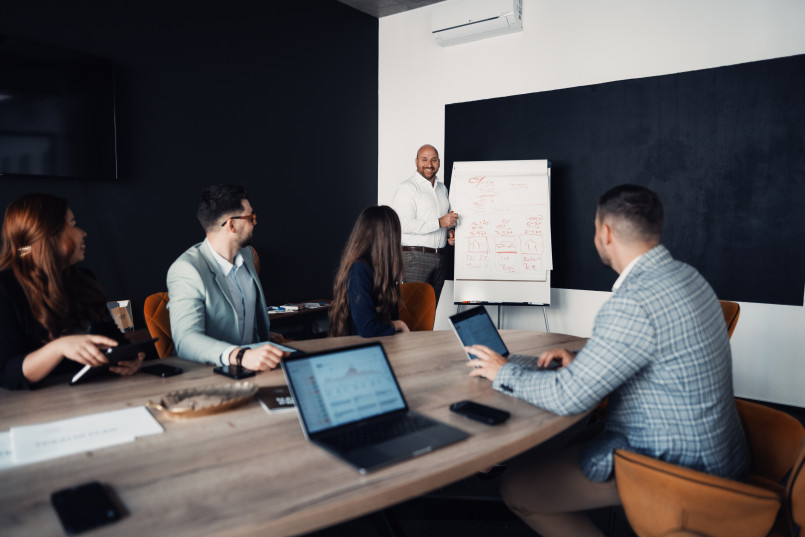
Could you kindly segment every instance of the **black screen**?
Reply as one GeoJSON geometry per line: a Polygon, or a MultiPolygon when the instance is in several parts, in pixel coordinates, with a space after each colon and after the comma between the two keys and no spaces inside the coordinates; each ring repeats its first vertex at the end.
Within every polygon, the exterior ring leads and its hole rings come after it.
{"type": "Polygon", "coordinates": [[[114,68],[113,61],[93,56],[0,36],[0,175],[75,177],[106,179],[117,178],[115,126],[114,68]]]}
{"type": "Polygon", "coordinates": [[[805,213],[802,206],[805,190],[805,55],[710,69],[449,105],[445,106],[445,181],[448,186],[454,161],[551,159],[551,224],[554,267],[551,284],[556,288],[609,291],[617,275],[601,263],[592,242],[597,197],[618,184],[635,183],[657,191],[666,210],[662,241],[676,258],[697,267],[721,299],[802,306],[805,265],[805,213]]]}

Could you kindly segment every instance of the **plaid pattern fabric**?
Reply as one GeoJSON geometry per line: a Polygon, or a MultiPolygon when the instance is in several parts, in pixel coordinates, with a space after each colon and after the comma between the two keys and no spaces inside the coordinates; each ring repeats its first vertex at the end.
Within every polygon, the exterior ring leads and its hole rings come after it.
{"type": "Polygon", "coordinates": [[[674,259],[662,245],[643,254],[617,290],[598,313],[591,338],[572,363],[555,374],[534,372],[528,364],[510,363],[501,368],[494,382],[495,388],[559,414],[573,414],[592,408],[603,398],[610,395],[604,431],[586,445],[581,454],[580,465],[586,476],[595,481],[603,481],[612,474],[613,451],[620,448],[642,453],[665,461],[727,478],[738,478],[748,469],[749,458],[747,445],[734,402],[730,346],[721,308],[712,289],[695,269],[674,259]]]}
{"type": "Polygon", "coordinates": [[[404,282],[425,282],[431,284],[434,288],[437,304],[446,276],[446,271],[445,256],[441,253],[435,253],[408,251],[403,251],[403,259],[405,270],[404,282]]]}

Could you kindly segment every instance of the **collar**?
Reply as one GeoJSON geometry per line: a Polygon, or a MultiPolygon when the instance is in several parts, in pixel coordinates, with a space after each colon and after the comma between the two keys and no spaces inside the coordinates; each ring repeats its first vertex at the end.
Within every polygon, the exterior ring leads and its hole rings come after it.
{"type": "Polygon", "coordinates": [[[234,260],[234,264],[222,257],[219,253],[214,250],[206,237],[204,242],[205,242],[209,248],[213,257],[219,266],[223,275],[227,276],[234,267],[240,268],[244,262],[242,254],[238,252],[234,260]]]}
{"type": "Polygon", "coordinates": [[[634,258],[627,266],[626,266],[617,279],[612,288],[612,292],[617,291],[622,284],[625,279],[631,271],[639,259],[640,259],[646,254],[644,253],[634,258]]]}
{"type": "Polygon", "coordinates": [[[433,188],[435,188],[436,184],[439,183],[439,179],[438,175],[434,175],[434,182],[431,186],[431,182],[421,174],[417,171],[416,170],[415,175],[415,176],[419,177],[422,183],[422,181],[423,181],[433,188]]]}

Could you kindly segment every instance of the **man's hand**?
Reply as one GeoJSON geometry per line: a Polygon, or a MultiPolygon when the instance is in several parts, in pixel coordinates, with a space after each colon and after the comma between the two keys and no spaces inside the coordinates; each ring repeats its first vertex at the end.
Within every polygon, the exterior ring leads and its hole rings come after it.
{"type": "Polygon", "coordinates": [[[448,236],[447,241],[450,246],[455,245],[455,229],[451,227],[448,231],[448,236]]]}
{"type": "Polygon", "coordinates": [[[503,356],[483,345],[473,345],[464,348],[468,352],[478,357],[469,361],[466,366],[474,368],[469,375],[485,378],[493,382],[501,367],[509,362],[503,356]]]}
{"type": "Polygon", "coordinates": [[[569,365],[575,358],[577,351],[572,351],[562,348],[557,348],[541,353],[539,357],[538,356],[537,364],[539,368],[544,368],[550,365],[554,361],[561,361],[561,368],[569,365]]]}
{"type": "MultiPolygon", "coordinates": [[[[247,349],[243,356],[242,362],[242,366],[247,369],[254,371],[264,371],[276,368],[279,365],[282,358],[288,356],[290,352],[282,350],[270,344],[266,344],[257,348],[251,349],[247,349]]],[[[233,356],[237,354],[238,349],[235,349],[230,356],[230,362],[233,356]]]]}
{"type": "Polygon", "coordinates": [[[452,211],[439,218],[439,224],[441,228],[454,228],[458,219],[458,214],[452,211]]]}

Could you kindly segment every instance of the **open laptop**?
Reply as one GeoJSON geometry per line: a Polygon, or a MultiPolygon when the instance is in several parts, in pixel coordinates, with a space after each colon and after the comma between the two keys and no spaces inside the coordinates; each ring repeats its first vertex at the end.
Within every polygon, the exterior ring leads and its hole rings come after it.
{"type": "Polygon", "coordinates": [[[305,436],[314,443],[354,466],[362,473],[429,452],[469,437],[467,433],[410,410],[401,391],[381,343],[373,342],[324,352],[291,356],[281,362],[305,436]]]}
{"type": "MultiPolygon", "coordinates": [[[[510,360],[533,360],[535,366],[537,357],[528,355],[510,354],[497,329],[483,306],[478,306],[449,317],[453,330],[464,347],[478,344],[486,346],[510,360]]],[[[541,370],[554,370],[561,366],[561,362],[555,361],[541,370]]],[[[464,351],[470,360],[478,358],[471,353],[464,351]]]]}

